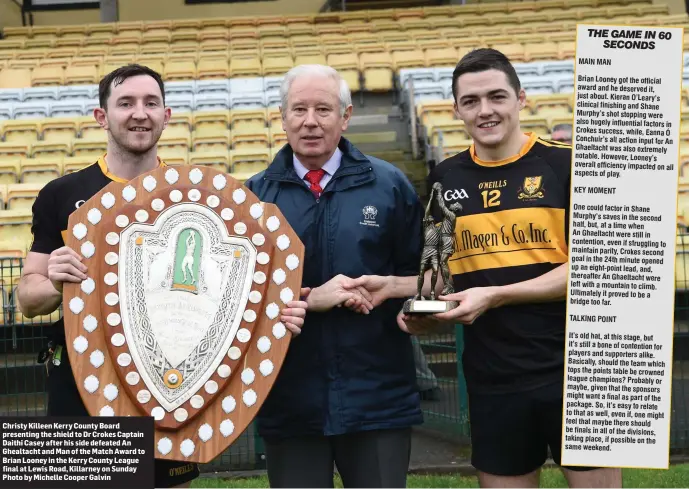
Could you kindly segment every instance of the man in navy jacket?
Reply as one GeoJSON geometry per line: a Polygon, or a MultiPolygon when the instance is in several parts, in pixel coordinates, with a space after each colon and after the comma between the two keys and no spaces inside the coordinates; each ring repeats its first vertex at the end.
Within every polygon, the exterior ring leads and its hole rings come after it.
{"type": "Polygon", "coordinates": [[[387,162],[363,154],[341,135],[351,119],[352,107],[350,89],[335,70],[325,66],[302,65],[287,73],[281,89],[281,115],[288,142],[268,168],[245,183],[262,201],[276,203],[305,246],[303,287],[309,288],[307,313],[301,334],[293,340],[279,376],[257,418],[259,433],[265,441],[269,481],[272,487],[333,487],[333,469],[336,465],[346,487],[405,487],[409,462],[412,425],[423,423],[410,336],[399,329],[395,321],[403,300],[389,300],[372,309],[365,292],[347,288],[347,279],[372,274],[388,276],[417,276],[422,243],[421,226],[423,211],[415,190],[402,172],[387,162]]]}

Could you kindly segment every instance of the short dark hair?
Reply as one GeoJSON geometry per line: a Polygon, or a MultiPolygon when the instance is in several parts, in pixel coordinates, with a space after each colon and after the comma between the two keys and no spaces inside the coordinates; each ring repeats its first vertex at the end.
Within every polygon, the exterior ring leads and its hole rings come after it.
{"type": "Polygon", "coordinates": [[[145,75],[150,76],[156,80],[160,88],[164,105],[165,101],[165,96],[164,83],[160,74],[146,66],[135,64],[130,64],[121,67],[107,74],[99,83],[99,104],[102,109],[106,109],[108,99],[110,95],[112,85],[116,86],[122,83],[127,79],[131,77],[145,75]]]}
{"type": "Polygon", "coordinates": [[[453,73],[452,84],[452,91],[455,101],[457,101],[456,91],[458,78],[464,74],[481,72],[493,69],[501,71],[506,74],[509,83],[518,95],[521,85],[517,73],[507,56],[497,50],[490,48],[479,48],[467,53],[458,63],[453,73]]]}

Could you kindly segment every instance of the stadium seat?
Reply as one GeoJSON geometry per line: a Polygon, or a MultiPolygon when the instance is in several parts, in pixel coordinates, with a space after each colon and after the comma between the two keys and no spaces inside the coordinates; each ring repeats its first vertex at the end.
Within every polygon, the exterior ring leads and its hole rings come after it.
{"type": "Polygon", "coordinates": [[[21,162],[21,167],[19,177],[19,181],[25,184],[43,184],[62,175],[63,171],[63,164],[64,156],[58,155],[49,157],[26,159],[21,162]]]}
{"type": "Polygon", "coordinates": [[[239,93],[231,92],[230,97],[230,110],[243,109],[265,108],[265,93],[261,91],[259,92],[241,92],[239,93]]]}
{"type": "Polygon", "coordinates": [[[32,86],[57,86],[65,84],[65,74],[62,68],[47,66],[39,66],[32,71],[31,76],[31,80],[32,86]]]}
{"type": "Polygon", "coordinates": [[[87,114],[85,105],[88,100],[78,99],[68,99],[66,100],[62,100],[50,103],[50,117],[66,117],[70,116],[77,117],[87,114]]]}
{"type": "Polygon", "coordinates": [[[0,184],[4,185],[9,184],[18,183],[20,180],[20,176],[19,178],[23,157],[10,157],[0,158],[0,184]]]}
{"type": "Polygon", "coordinates": [[[18,69],[7,68],[0,70],[0,88],[20,88],[31,87],[31,71],[28,69],[18,69]]]}
{"type": "Polygon", "coordinates": [[[12,210],[26,209],[30,210],[40,190],[43,186],[43,184],[33,184],[24,183],[20,184],[8,185],[6,201],[7,203],[7,209],[12,210]]]}
{"type": "Polygon", "coordinates": [[[76,119],[67,119],[51,118],[41,121],[41,132],[42,140],[46,142],[70,142],[78,136],[78,125],[76,119]]]}
{"type": "Polygon", "coordinates": [[[17,210],[4,210],[0,211],[0,248],[12,250],[21,250],[25,252],[29,247],[31,240],[31,232],[32,214],[30,209],[21,209],[17,210]]]}
{"type": "Polygon", "coordinates": [[[166,96],[166,105],[175,111],[182,112],[190,112],[194,110],[194,98],[192,94],[185,94],[178,94],[166,96]]]}
{"type": "Polygon", "coordinates": [[[194,127],[194,131],[197,136],[206,135],[215,135],[219,133],[224,133],[229,127],[229,111],[209,112],[195,112],[193,120],[194,127]]]}
{"type": "Polygon", "coordinates": [[[189,158],[189,165],[201,165],[210,167],[223,172],[229,172],[229,157],[227,149],[223,150],[209,150],[192,154],[189,158]]]}
{"type": "Polygon", "coordinates": [[[70,85],[68,86],[64,86],[58,87],[57,94],[57,100],[82,99],[98,98],[98,89],[97,85],[70,85]]]}
{"type": "Polygon", "coordinates": [[[67,85],[78,85],[92,83],[98,83],[99,79],[98,69],[94,66],[68,66],[64,72],[64,83],[67,85]]]}
{"type": "Polygon", "coordinates": [[[173,95],[194,95],[196,91],[196,80],[181,80],[179,81],[169,81],[164,83],[165,93],[166,97],[173,95]]]}
{"type": "Polygon", "coordinates": [[[54,156],[58,155],[67,156],[71,154],[72,141],[49,142],[43,141],[36,141],[30,145],[30,158],[36,158],[46,156],[54,156]]]}
{"type": "Polygon", "coordinates": [[[393,71],[393,61],[389,53],[364,53],[360,55],[360,60],[364,83],[364,88],[368,91],[381,91],[385,92],[394,90],[393,71]]]}
{"type": "Polygon", "coordinates": [[[232,173],[245,173],[254,174],[267,168],[271,160],[271,154],[269,149],[246,149],[244,150],[235,150],[230,152],[230,165],[232,173]]]}
{"type": "Polygon", "coordinates": [[[197,94],[194,98],[195,111],[205,111],[230,110],[230,98],[228,92],[212,92],[210,93],[197,94]]]}
{"type": "Polygon", "coordinates": [[[23,102],[23,89],[16,89],[6,88],[4,89],[0,89],[0,104],[10,103],[15,102],[23,102]]]}
{"type": "Polygon", "coordinates": [[[50,107],[48,102],[37,101],[36,102],[32,102],[14,105],[13,116],[14,119],[27,119],[48,118],[50,107]]]}
{"type": "Polygon", "coordinates": [[[48,101],[54,101],[58,100],[59,96],[59,87],[51,86],[45,87],[35,87],[27,88],[23,90],[24,99],[23,102],[48,101]]]}
{"type": "Polygon", "coordinates": [[[37,121],[15,120],[8,120],[0,125],[0,138],[6,142],[23,143],[29,144],[39,139],[40,127],[37,121]]]}
{"type": "Polygon", "coordinates": [[[231,145],[230,132],[229,130],[225,130],[212,133],[199,134],[195,132],[192,136],[192,153],[207,152],[218,152],[223,151],[227,153],[231,145]]]}
{"type": "MultiPolygon", "coordinates": [[[[65,175],[81,170],[86,167],[96,163],[97,159],[105,153],[105,150],[91,154],[84,154],[63,158],[62,162],[63,166],[63,172],[65,175]]],[[[74,145],[76,146],[77,142],[75,141],[74,145]]]]}
{"type": "Polygon", "coordinates": [[[198,80],[196,83],[196,95],[214,94],[223,93],[229,95],[230,91],[230,81],[227,79],[220,79],[216,80],[198,80]]]}

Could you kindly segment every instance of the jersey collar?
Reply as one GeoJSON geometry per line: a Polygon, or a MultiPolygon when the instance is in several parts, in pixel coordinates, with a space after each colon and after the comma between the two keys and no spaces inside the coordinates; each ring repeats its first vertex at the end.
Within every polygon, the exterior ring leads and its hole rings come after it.
{"type": "Polygon", "coordinates": [[[537,141],[538,137],[535,133],[531,132],[524,133],[530,137],[517,154],[506,159],[495,161],[483,161],[476,155],[474,143],[470,146],[469,150],[471,158],[475,163],[481,166],[490,167],[502,166],[516,161],[528,153],[537,141]]]}
{"type": "MultiPolygon", "coordinates": [[[[129,181],[116,176],[110,172],[105,159],[106,159],[107,153],[98,158],[97,163],[101,170],[104,175],[109,179],[116,182],[122,183],[126,183],[129,181]]],[[[159,157],[157,157],[159,163],[159,167],[164,167],[169,166],[159,157]]]]}

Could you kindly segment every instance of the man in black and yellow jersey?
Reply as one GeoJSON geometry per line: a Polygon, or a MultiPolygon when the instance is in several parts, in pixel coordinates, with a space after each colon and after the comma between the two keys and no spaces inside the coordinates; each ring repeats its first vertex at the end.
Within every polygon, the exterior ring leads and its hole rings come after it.
{"type": "MultiPolygon", "coordinates": [[[[171,110],[165,106],[164,84],[159,74],[145,66],[129,65],[114,71],[103,78],[99,86],[100,107],[94,110],[94,117],[108,134],[107,153],[90,166],[51,181],[42,188],[33,206],[33,242],[24,263],[23,273],[17,289],[19,309],[29,318],[49,314],[58,309],[62,301],[63,283],[68,282],[79,283],[87,278],[87,270],[80,255],[63,243],[70,214],[112,181],[125,182],[165,164],[157,155],[157,143],[171,116],[171,110]]],[[[65,346],[64,322],[61,317],[51,328],[51,354],[48,359],[48,400],[47,415],[52,416],[88,416],[76,385],[65,346]]],[[[191,481],[199,476],[198,464],[163,460],[156,460],[154,474],[155,487],[190,487],[191,481]]],[[[291,330],[303,320],[294,316],[288,326],[291,330]]],[[[294,315],[303,317],[304,309],[292,309],[294,315]]]]}
{"type": "MultiPolygon", "coordinates": [[[[439,298],[458,301],[460,305],[449,312],[425,318],[398,315],[401,329],[415,334],[434,322],[465,324],[463,363],[468,392],[473,461],[482,487],[538,487],[540,470],[550,450],[556,463],[560,462],[563,421],[563,399],[571,146],[541,139],[520,129],[519,115],[527,100],[513,66],[503,54],[493,49],[477,49],[464,56],[453,73],[454,109],[474,143],[468,149],[440,163],[429,174],[429,188],[440,181],[445,205],[461,204],[455,230],[456,244],[449,263],[455,293],[439,298]]],[[[386,297],[409,297],[416,294],[416,278],[392,277],[362,277],[351,284],[365,287],[372,293],[374,306],[386,297]]],[[[562,467],[570,486],[621,487],[621,469],[582,467],[562,467]]],[[[434,211],[436,223],[443,219],[436,205],[434,211]]],[[[430,279],[425,281],[424,295],[428,296],[430,279]]],[[[435,288],[439,293],[443,286],[441,278],[435,288]]]]}

